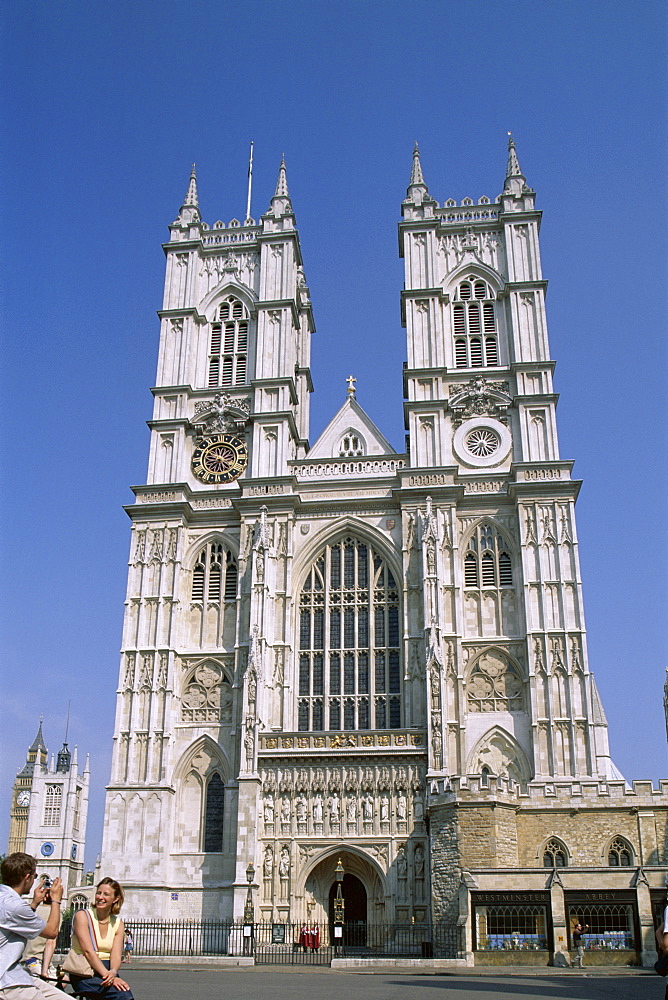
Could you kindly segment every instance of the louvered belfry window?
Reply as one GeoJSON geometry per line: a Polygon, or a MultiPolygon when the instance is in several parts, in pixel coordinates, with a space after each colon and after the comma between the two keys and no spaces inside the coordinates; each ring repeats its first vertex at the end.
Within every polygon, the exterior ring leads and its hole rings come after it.
{"type": "Polygon", "coordinates": [[[302,588],[299,605],[298,702],[298,731],[390,729],[402,726],[402,674],[400,664],[400,609],[397,583],[387,563],[369,544],[351,536],[326,547],[312,566],[302,588]]]}
{"type": "Polygon", "coordinates": [[[221,387],[247,384],[247,367],[249,324],[248,310],[240,300],[231,296],[220,305],[215,322],[211,326],[210,348],[208,374],[208,386],[213,387],[221,387]]]}
{"type": "Polygon", "coordinates": [[[505,539],[490,523],[483,523],[477,527],[470,539],[464,558],[464,588],[492,588],[503,589],[513,587],[513,576],[511,556],[507,550],[505,539]]]}
{"type": "Polygon", "coordinates": [[[495,310],[495,296],[490,286],[481,279],[472,275],[458,285],[452,307],[455,359],[455,368],[493,367],[498,365],[498,339],[495,310]]]}
{"type": "Polygon", "coordinates": [[[224,600],[235,600],[237,592],[238,571],[236,561],[232,553],[224,548],[221,543],[211,542],[201,550],[193,569],[192,588],[191,600],[195,602],[220,602],[222,594],[224,600]]]}

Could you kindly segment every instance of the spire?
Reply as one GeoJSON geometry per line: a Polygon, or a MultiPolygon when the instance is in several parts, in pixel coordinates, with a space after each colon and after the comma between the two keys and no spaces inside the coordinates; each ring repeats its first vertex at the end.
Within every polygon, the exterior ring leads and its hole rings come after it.
{"type": "Polygon", "coordinates": [[[39,726],[35,739],[29,748],[29,753],[32,752],[37,753],[40,749],[46,753],[47,749],[43,737],[42,727],[44,718],[40,717],[39,726]]]}
{"type": "Polygon", "coordinates": [[[525,178],[521,171],[516,151],[514,138],[511,132],[508,132],[508,158],[506,175],[503,194],[520,195],[529,191],[525,178]]]}
{"type": "Polygon", "coordinates": [[[426,187],[422,171],[418,144],[416,141],[413,152],[413,162],[410,183],[411,186],[419,184],[426,187]]]}
{"type": "Polygon", "coordinates": [[[184,207],[189,206],[198,207],[198,197],[196,171],[196,164],[193,164],[191,171],[188,190],[187,191],[184,202],[184,207]]]}
{"type": "Polygon", "coordinates": [[[273,197],[289,197],[287,181],[285,158],[283,156],[281,160],[275,193],[273,197]]]}
{"type": "Polygon", "coordinates": [[[198,208],[198,197],[196,171],[196,166],[194,163],[191,170],[189,183],[185,198],[174,225],[182,225],[187,226],[194,223],[196,224],[200,222],[200,216],[198,208]]]}
{"type": "Polygon", "coordinates": [[[292,212],[292,207],[289,195],[288,189],[285,158],[282,157],[279,170],[275,192],[271,202],[270,211],[276,216],[280,216],[292,212]]]}
{"type": "Polygon", "coordinates": [[[416,141],[413,152],[413,158],[411,174],[409,185],[407,189],[407,202],[419,207],[426,203],[434,204],[433,200],[430,196],[423,175],[421,164],[419,148],[416,141]]]}

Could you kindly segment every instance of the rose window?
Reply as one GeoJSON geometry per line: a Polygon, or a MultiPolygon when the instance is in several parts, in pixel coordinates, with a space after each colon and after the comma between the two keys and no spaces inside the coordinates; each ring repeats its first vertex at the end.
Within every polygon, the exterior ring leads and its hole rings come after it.
{"type": "Polygon", "coordinates": [[[479,458],[485,458],[490,456],[498,449],[500,442],[499,436],[492,429],[483,427],[475,429],[468,434],[465,440],[465,446],[471,454],[479,458]]]}

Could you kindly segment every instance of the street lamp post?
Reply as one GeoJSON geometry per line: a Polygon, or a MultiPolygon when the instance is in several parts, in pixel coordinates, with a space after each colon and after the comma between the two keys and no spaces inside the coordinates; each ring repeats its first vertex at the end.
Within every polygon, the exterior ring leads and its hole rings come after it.
{"type": "Polygon", "coordinates": [[[334,901],[334,931],[335,945],[339,951],[342,945],[344,917],[345,913],[345,902],[342,892],[342,883],[344,875],[344,870],[340,857],[335,870],[335,875],[337,883],[337,889],[334,901]]]}
{"type": "Polygon", "coordinates": [[[244,925],[243,929],[244,941],[244,954],[252,954],[252,945],[254,925],[254,908],[252,891],[255,874],[255,870],[251,861],[246,870],[246,877],[248,885],[246,901],[244,907],[244,925]]]}

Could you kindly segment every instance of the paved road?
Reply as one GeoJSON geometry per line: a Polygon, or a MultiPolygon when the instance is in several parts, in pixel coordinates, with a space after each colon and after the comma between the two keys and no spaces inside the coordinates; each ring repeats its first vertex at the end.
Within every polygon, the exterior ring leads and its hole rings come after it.
{"type": "Polygon", "coordinates": [[[176,970],[148,971],[125,966],[122,973],[133,989],[136,1000],[343,1000],[427,1000],[504,1000],[518,996],[525,1000],[664,1000],[665,981],[653,974],[633,973],[579,973],[498,975],[452,974],[424,974],[389,972],[365,973],[303,968],[248,968],[198,971],[176,970]]]}

